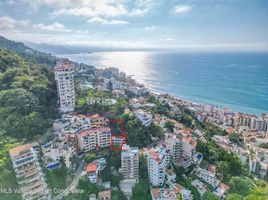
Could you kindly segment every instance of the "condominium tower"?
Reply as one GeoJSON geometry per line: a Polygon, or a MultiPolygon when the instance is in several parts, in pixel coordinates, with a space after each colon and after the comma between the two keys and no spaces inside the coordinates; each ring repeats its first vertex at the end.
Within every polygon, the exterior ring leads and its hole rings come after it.
{"type": "Polygon", "coordinates": [[[47,189],[47,185],[46,185],[44,177],[40,167],[36,153],[31,144],[26,144],[10,149],[9,151],[13,166],[20,189],[21,193],[22,199],[27,200],[34,200],[36,199],[41,200],[45,200],[50,199],[49,195],[46,193],[47,189]]]}
{"type": "Polygon", "coordinates": [[[121,167],[122,173],[125,179],[138,179],[139,177],[139,152],[137,147],[129,147],[129,145],[126,145],[126,144],[122,146],[121,159],[121,167]]]}
{"type": "Polygon", "coordinates": [[[60,107],[60,111],[64,113],[72,112],[74,111],[75,103],[75,99],[74,80],[74,69],[73,64],[72,64],[66,59],[59,59],[57,63],[54,70],[56,83],[57,85],[57,89],[59,100],[60,107]]]}

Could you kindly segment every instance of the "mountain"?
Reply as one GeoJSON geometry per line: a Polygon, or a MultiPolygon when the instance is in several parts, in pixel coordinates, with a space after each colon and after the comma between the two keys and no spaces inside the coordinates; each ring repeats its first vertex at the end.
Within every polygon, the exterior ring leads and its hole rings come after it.
{"type": "Polygon", "coordinates": [[[55,57],[48,54],[42,53],[26,46],[22,43],[14,42],[1,37],[0,40],[0,135],[14,136],[17,138],[26,138],[31,140],[37,135],[42,135],[48,127],[51,127],[52,120],[57,114],[57,105],[56,84],[54,78],[53,68],[55,64],[55,57]]]}
{"type": "Polygon", "coordinates": [[[26,59],[30,62],[48,65],[51,66],[55,66],[56,61],[56,57],[52,56],[51,54],[45,53],[38,51],[35,49],[27,46],[23,43],[21,42],[17,42],[10,40],[7,39],[1,36],[0,37],[0,48],[3,49],[9,50],[15,52],[19,55],[26,59]]]}

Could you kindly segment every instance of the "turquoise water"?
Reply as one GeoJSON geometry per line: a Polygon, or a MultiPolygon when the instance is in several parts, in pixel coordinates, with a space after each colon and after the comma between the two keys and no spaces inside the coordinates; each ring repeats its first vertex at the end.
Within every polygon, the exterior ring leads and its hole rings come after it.
{"type": "Polygon", "coordinates": [[[259,115],[264,112],[268,113],[268,53],[190,53],[168,52],[99,52],[90,54],[82,54],[60,55],[75,61],[93,65],[97,67],[116,67],[134,77],[139,82],[143,83],[152,90],[169,93],[181,98],[203,103],[212,103],[220,106],[227,107],[235,111],[245,112],[259,115]]]}

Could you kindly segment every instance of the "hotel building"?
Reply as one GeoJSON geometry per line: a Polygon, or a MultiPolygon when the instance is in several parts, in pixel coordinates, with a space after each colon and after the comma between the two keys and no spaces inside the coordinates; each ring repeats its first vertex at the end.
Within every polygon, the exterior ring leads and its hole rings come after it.
{"type": "Polygon", "coordinates": [[[83,150],[87,152],[97,148],[100,148],[109,147],[111,143],[111,129],[108,127],[103,127],[99,128],[93,128],[85,130],[83,130],[79,133],[78,134],[78,146],[80,150],[83,150]]]}
{"type": "Polygon", "coordinates": [[[124,145],[122,146],[121,159],[121,167],[122,173],[125,179],[138,179],[139,177],[139,152],[137,147],[129,147],[129,145],[124,145]]]}
{"type": "Polygon", "coordinates": [[[192,159],[194,154],[196,151],[196,146],[197,144],[195,140],[192,136],[188,135],[178,135],[167,139],[167,143],[169,150],[170,148],[172,159],[176,162],[178,162],[181,157],[183,157],[191,160],[192,159]]]}
{"type": "Polygon", "coordinates": [[[57,63],[54,70],[56,83],[57,85],[57,90],[59,99],[60,107],[60,111],[64,113],[73,112],[75,107],[75,99],[74,80],[74,66],[66,59],[60,59],[57,63]]]}
{"type": "Polygon", "coordinates": [[[16,176],[18,184],[22,193],[22,195],[21,193],[22,199],[29,200],[33,200],[37,199],[41,200],[46,199],[50,199],[50,196],[46,193],[47,187],[41,168],[39,164],[38,159],[36,153],[31,144],[26,144],[10,149],[9,151],[13,166],[16,176]]]}
{"type": "Polygon", "coordinates": [[[154,149],[149,148],[145,149],[145,154],[147,158],[148,172],[149,179],[150,183],[154,186],[159,186],[163,185],[165,179],[166,165],[166,157],[162,154],[155,150],[155,149],[154,149]]]}

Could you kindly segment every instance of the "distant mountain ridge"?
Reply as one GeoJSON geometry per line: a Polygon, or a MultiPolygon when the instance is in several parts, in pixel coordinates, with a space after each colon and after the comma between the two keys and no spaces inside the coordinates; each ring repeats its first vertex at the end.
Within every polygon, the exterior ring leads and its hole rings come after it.
{"type": "Polygon", "coordinates": [[[51,54],[41,52],[33,48],[27,46],[23,43],[21,42],[17,42],[10,40],[7,39],[1,36],[0,37],[0,48],[11,51],[15,52],[29,61],[31,61],[35,63],[44,64],[51,66],[54,66],[56,63],[56,57],[51,55],[51,54]]]}

